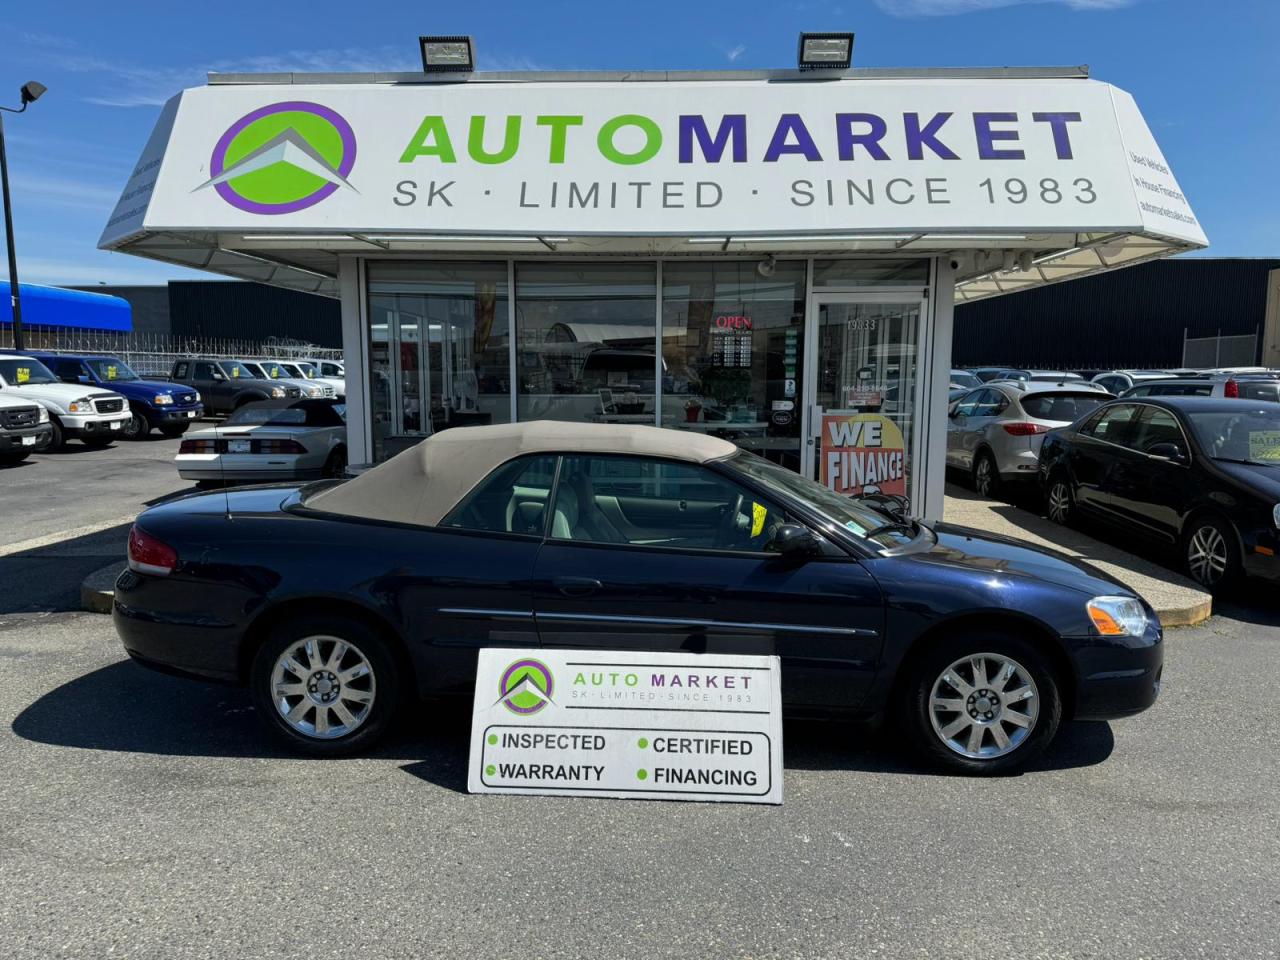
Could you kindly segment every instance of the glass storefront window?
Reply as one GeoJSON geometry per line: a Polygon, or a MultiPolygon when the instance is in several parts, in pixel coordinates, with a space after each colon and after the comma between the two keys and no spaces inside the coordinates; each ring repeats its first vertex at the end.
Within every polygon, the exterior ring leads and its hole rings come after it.
{"type": "Polygon", "coordinates": [[[665,370],[661,426],[723,436],[751,451],[798,470],[801,450],[800,417],[805,285],[805,261],[778,261],[771,277],[761,277],[755,260],[663,263],[663,354],[665,370]]]}
{"type": "Polygon", "coordinates": [[[509,422],[510,414],[507,266],[505,262],[374,262],[368,265],[370,330],[370,396],[375,460],[383,460],[417,438],[454,426],[509,422]]]}
{"type": "Polygon", "coordinates": [[[858,260],[814,260],[814,288],[833,287],[883,287],[887,286],[904,287],[924,286],[929,283],[929,260],[862,259],[858,260]]]}
{"type": "Polygon", "coordinates": [[[655,263],[533,263],[516,263],[517,409],[519,421],[542,419],[652,424],[654,420],[656,361],[655,355],[656,271],[655,263]]]}

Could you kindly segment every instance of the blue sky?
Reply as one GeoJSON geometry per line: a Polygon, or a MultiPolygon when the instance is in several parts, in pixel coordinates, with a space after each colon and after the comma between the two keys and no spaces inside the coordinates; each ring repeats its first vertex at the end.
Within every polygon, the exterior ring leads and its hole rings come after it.
{"type": "Polygon", "coordinates": [[[21,19],[9,16],[0,66],[0,100],[17,102],[17,88],[28,79],[42,80],[50,91],[24,115],[6,119],[22,281],[47,283],[148,282],[199,274],[95,248],[97,237],[165,99],[183,87],[203,84],[206,71],[418,70],[417,34],[471,33],[476,39],[481,69],[709,69],[791,67],[799,30],[855,30],[857,66],[901,66],[1089,64],[1095,76],[1133,92],[1211,241],[1210,256],[1280,256],[1280,205],[1273,189],[1280,146],[1280,102],[1274,62],[1280,4],[1272,0],[869,0],[828,3],[809,0],[594,2],[476,2],[465,4],[259,0],[221,0],[209,8],[170,2],[56,2],[26,6],[21,19]]]}

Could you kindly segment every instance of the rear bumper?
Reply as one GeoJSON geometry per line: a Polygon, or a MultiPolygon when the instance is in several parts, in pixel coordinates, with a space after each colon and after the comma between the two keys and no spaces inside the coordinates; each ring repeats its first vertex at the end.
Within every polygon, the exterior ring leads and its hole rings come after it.
{"type": "Polygon", "coordinates": [[[52,435],[52,428],[50,424],[44,423],[37,426],[5,430],[0,433],[0,452],[32,451],[52,435]]]}
{"type": "Polygon", "coordinates": [[[1138,714],[1153,705],[1161,690],[1163,658],[1162,632],[1152,615],[1152,621],[1143,637],[1106,638],[1096,637],[1076,640],[1073,653],[1078,677],[1073,718],[1081,720],[1110,720],[1138,714]]]}
{"type": "Polygon", "coordinates": [[[192,480],[259,480],[269,482],[276,481],[320,479],[323,469],[321,465],[311,466],[293,456],[281,462],[271,455],[180,454],[174,459],[180,478],[192,480]]]}
{"type": "Polygon", "coordinates": [[[241,628],[235,624],[205,615],[196,615],[171,608],[176,597],[168,596],[170,584],[158,578],[147,577],[125,570],[116,581],[113,609],[113,622],[126,652],[140,664],[168,673],[227,682],[240,682],[239,653],[241,628]]]}

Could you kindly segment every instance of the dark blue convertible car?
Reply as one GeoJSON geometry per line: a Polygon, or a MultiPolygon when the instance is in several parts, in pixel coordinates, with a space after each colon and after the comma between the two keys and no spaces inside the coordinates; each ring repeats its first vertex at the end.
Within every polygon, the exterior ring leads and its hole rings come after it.
{"type": "Polygon", "coordinates": [[[722,440],[653,428],[537,422],[445,431],[354,479],[195,495],[152,508],[139,517],[130,537],[129,567],[117,584],[114,618],[126,649],[137,661],[167,671],[248,685],[266,726],[300,750],[323,756],[365,749],[384,732],[406,698],[472,694],[478,648],[496,646],[776,654],[781,662],[784,702],[796,714],[879,717],[904,729],[927,757],[943,767],[983,775],[1017,768],[1045,749],[1063,720],[1118,718],[1150,707],[1161,688],[1161,627],[1147,604],[1127,588],[1053,554],[970,530],[916,522],[865,501],[851,500],[722,440]]]}

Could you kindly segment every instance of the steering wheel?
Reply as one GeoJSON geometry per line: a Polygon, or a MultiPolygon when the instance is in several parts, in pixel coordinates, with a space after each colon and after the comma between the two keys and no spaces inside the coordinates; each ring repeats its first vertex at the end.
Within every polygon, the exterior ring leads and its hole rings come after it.
{"type": "Polygon", "coordinates": [[[722,549],[735,544],[737,539],[738,525],[738,518],[744,499],[743,495],[740,491],[721,519],[719,531],[722,549]]]}

